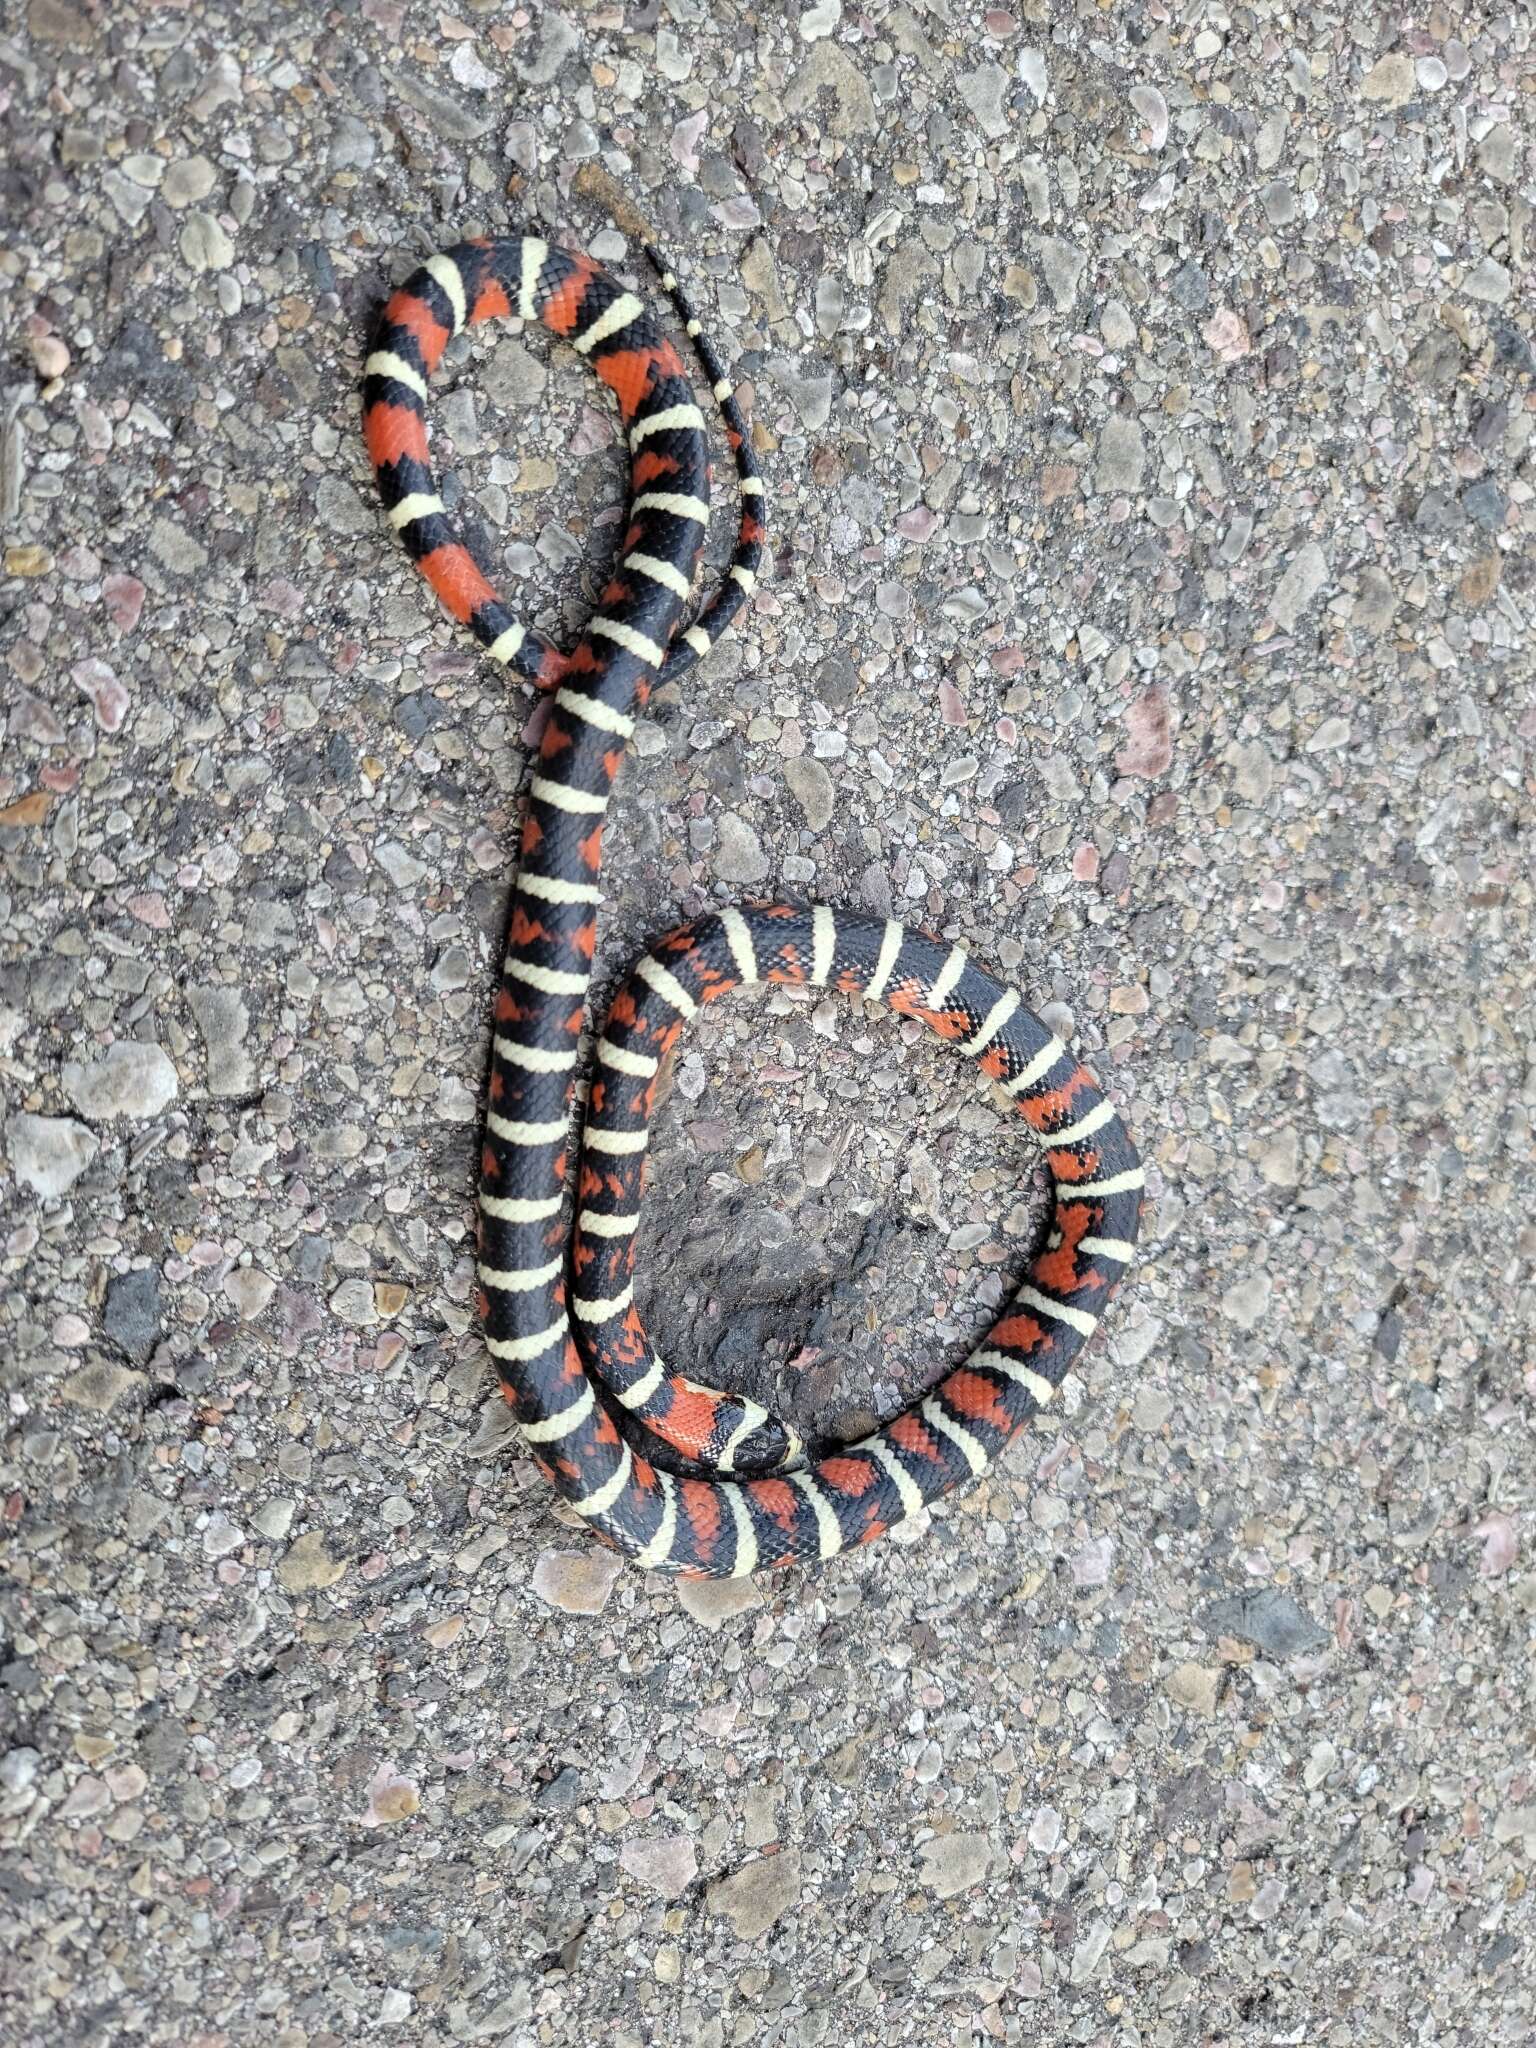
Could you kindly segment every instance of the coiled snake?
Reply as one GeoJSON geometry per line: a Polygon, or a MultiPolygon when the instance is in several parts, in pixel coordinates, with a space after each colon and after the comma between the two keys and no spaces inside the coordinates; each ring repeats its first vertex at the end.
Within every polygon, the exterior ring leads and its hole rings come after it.
{"type": "Polygon", "coordinates": [[[672,277],[648,249],[710,379],[735,457],[743,509],[731,570],[695,623],[680,630],[706,528],[710,484],[705,425],[680,355],[641,300],[585,255],[533,238],[470,240],[434,257],[387,300],[364,371],[364,432],[390,522],[437,594],[498,663],[554,692],[528,795],[495,1020],[480,1177],[479,1285],[487,1345],[537,1465],[593,1531],[651,1570],[726,1578],[863,1545],[985,1467],[1056,1391],[1133,1255],[1145,1176],[1119,1115],[1060,1040],[960,948],[890,921],[783,903],[724,909],[659,938],[618,992],[598,1040],[573,1188],[567,1160],[584,1010],[594,959],[604,816],[636,716],[655,688],[703,655],[753,589],[763,538],[763,489],[732,389],[672,277]],[[1005,1091],[1042,1149],[1054,1184],[1054,1218],[1023,1286],[979,1345],[924,1396],[864,1439],[807,1456],[793,1433],[756,1403],[704,1389],[664,1367],[633,1304],[633,1263],[656,1074],[700,1005],[758,981],[832,988],[921,1020],[1005,1091]],[[452,335],[496,315],[538,320],[584,355],[618,399],[631,457],[631,498],[617,564],[581,639],[569,655],[511,618],[457,536],[433,482],[425,424],[428,381],[452,335]]]}

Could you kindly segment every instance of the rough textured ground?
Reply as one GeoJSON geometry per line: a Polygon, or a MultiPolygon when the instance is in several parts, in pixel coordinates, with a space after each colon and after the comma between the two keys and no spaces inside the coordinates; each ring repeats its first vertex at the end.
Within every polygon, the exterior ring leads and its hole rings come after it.
{"type": "MultiPolygon", "coordinates": [[[[1536,1459],[1532,661],[1536,39],[1522,7],[1159,4],[775,6],[299,0],[277,8],[17,0],[0,30],[3,389],[0,801],[8,1614],[1,1749],[6,2043],[443,2044],[1531,2041],[1536,1459]],[[777,559],[745,628],[637,733],[610,829],[604,977],[644,933],[748,887],[897,910],[1013,973],[1114,1088],[1152,1167],[1146,1257],[1055,1416],[929,1526],[814,1574],[694,1596],[619,1568],[560,1520],[491,1403],[470,1307],[471,1175],[490,986],[530,710],[435,612],[379,519],[355,425],[362,336],[381,291],[439,241],[535,220],[628,269],[634,256],[583,182],[610,171],[652,215],[753,402],[777,559]]],[[[891,1407],[974,1335],[1023,1255],[1039,1192],[987,1101],[888,1022],[776,998],[710,1020],[677,1068],[656,1166],[649,1301],[664,1350],[828,1426],[891,1407]]],[[[503,334],[456,346],[440,383],[435,444],[485,557],[540,622],[568,630],[612,543],[623,477],[606,403],[569,354],[503,334]]]]}

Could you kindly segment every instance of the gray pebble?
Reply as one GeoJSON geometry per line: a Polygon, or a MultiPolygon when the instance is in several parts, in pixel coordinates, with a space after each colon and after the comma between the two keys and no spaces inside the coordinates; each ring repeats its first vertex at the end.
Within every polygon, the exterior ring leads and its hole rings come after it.
{"type": "Polygon", "coordinates": [[[750,884],[762,880],[768,872],[768,858],[756,833],[735,813],[725,812],[718,821],[718,843],[714,858],[714,871],[724,882],[750,884]]]}
{"type": "Polygon", "coordinates": [[[92,1162],[99,1148],[99,1140],[86,1126],[68,1117],[45,1117],[29,1113],[15,1113],[5,1126],[6,1147],[12,1170],[19,1181],[47,1201],[59,1200],[92,1162]]]}
{"type": "Polygon", "coordinates": [[[1097,448],[1094,477],[1096,489],[1101,495],[1122,492],[1135,493],[1141,491],[1146,459],[1145,443],[1140,427],[1135,418],[1116,412],[1106,420],[1100,434],[1097,448]]]}
{"type": "Polygon", "coordinates": [[[160,1046],[133,1040],[120,1040],[93,1061],[67,1061],[61,1072],[65,1092],[81,1115],[94,1121],[106,1121],[121,1117],[142,1121],[159,1114],[177,1097],[179,1085],[175,1068],[160,1046]]]}
{"type": "Polygon", "coordinates": [[[1311,1619],[1291,1596],[1272,1586],[1213,1602],[1200,1613],[1201,1624],[1211,1634],[1225,1633],[1250,1641],[1267,1654],[1281,1659],[1320,1647],[1329,1640],[1327,1632],[1311,1619]]]}
{"type": "Polygon", "coordinates": [[[832,818],[834,806],[834,789],[829,772],[817,759],[803,756],[786,761],[784,771],[786,783],[804,813],[808,827],[815,833],[823,831],[832,818]]]}
{"type": "Polygon", "coordinates": [[[204,1038],[208,1055],[208,1091],[215,1096],[238,1096],[247,1093],[254,1084],[254,1066],[242,1043],[249,1028],[249,1014],[244,1002],[233,988],[194,985],[188,991],[188,1002],[204,1038]]]}

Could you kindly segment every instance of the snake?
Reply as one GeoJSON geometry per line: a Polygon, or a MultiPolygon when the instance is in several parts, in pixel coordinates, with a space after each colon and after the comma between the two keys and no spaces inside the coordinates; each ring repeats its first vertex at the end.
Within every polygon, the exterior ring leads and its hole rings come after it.
{"type": "Polygon", "coordinates": [[[363,434],[389,523],[439,599],[498,666],[548,692],[547,717],[532,761],[494,1013],[478,1182],[477,1300],[487,1349],[529,1454],[581,1523],[641,1567],[664,1576],[726,1579],[825,1559],[874,1540],[980,1474],[1057,1393],[1132,1260],[1146,1180],[1121,1115],[1061,1038],[959,945],[890,919],[784,900],[725,906],[668,931],[645,950],[617,990],[600,1031],[588,1033],[605,818],[631,733],[655,691],[703,657],[754,593],[765,542],[765,488],[734,388],[673,273],[648,239],[642,245],[708,379],[735,465],[742,514],[729,567],[691,624],[685,622],[711,513],[709,428],[681,352],[644,298],[583,251],[531,234],[471,238],[430,257],[383,304],[363,370],[363,434]],[[756,1401],[704,1387],[662,1362],[635,1302],[636,1253],[653,1106],[685,1028],[703,1006],[760,983],[836,992],[916,1020],[974,1063],[996,1100],[1019,1115],[1051,1178],[1051,1219],[1024,1279],[987,1335],[924,1393],[857,1440],[810,1444],[756,1401]],[[495,317],[540,324],[586,359],[617,402],[629,453],[629,501],[615,562],[585,629],[569,653],[507,611],[446,509],[428,456],[428,384],[456,334],[495,317]]]}

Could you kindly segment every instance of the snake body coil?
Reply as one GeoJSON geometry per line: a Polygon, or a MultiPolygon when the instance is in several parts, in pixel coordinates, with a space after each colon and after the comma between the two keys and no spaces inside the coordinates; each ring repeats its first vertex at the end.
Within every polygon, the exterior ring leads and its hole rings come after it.
{"type": "Polygon", "coordinates": [[[731,570],[696,622],[679,632],[709,516],[706,430],[681,358],[641,300],[584,255],[528,238],[469,241],[434,257],[387,301],[364,372],[364,434],[391,523],[439,596],[498,662],[554,692],[527,799],[495,1024],[481,1169],[479,1275],[486,1339],[512,1409],[543,1473],[598,1534],[652,1570],[728,1578],[861,1545],[983,1469],[1054,1393],[1131,1259],[1145,1180],[1118,1114],[1061,1041],[959,948],[891,922],[784,904],[725,909],[660,938],[616,996],[599,1040],[573,1190],[567,1158],[578,1055],[594,955],[603,823],[627,738],[653,689],[704,654],[754,587],[764,495],[731,388],[669,273],[662,276],[712,383],[737,463],[743,509],[731,570]],[[1008,1093],[1044,1153],[1056,1192],[1053,1222],[1023,1286],[976,1350],[918,1401],[866,1438],[806,1460],[793,1433],[755,1403],[696,1386],[657,1358],[632,1299],[636,1234],[656,1073],[700,1005],[757,981],[828,987],[922,1020],[1008,1093]],[[584,634],[569,656],[511,618],[451,527],[429,467],[425,422],[428,380],[455,332],[495,315],[537,319],[587,357],[619,402],[631,459],[631,500],[616,567],[584,634]]]}

